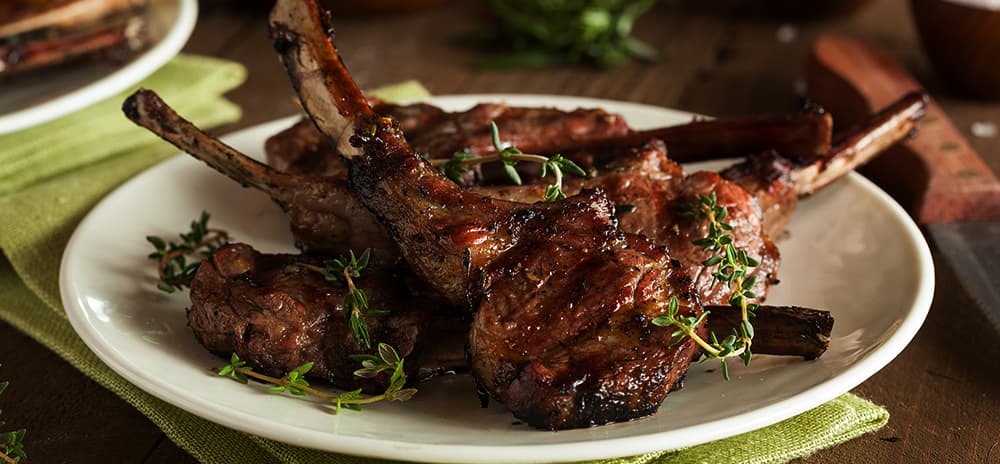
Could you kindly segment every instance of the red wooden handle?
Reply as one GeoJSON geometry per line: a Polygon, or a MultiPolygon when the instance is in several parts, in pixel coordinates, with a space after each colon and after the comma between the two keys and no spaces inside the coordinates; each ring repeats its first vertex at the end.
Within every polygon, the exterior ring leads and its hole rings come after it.
{"type": "MultiPolygon", "coordinates": [[[[960,220],[1000,219],[1000,182],[938,105],[932,99],[927,106],[927,115],[921,122],[916,136],[874,161],[866,173],[910,209],[915,218],[922,223],[950,222],[960,220]]],[[[806,73],[810,97],[833,113],[835,124],[843,128],[842,122],[856,123],[869,114],[888,105],[906,93],[921,88],[920,84],[900,65],[884,52],[860,40],[836,35],[826,35],[816,39],[807,63],[806,73]]]]}

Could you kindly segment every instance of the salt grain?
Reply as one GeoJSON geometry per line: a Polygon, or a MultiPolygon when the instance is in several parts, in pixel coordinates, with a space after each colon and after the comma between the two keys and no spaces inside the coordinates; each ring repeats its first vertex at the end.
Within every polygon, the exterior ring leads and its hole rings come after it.
{"type": "Polygon", "coordinates": [[[794,80],[793,85],[793,90],[796,95],[803,96],[807,94],[808,88],[807,82],[803,78],[799,78],[794,80]]]}
{"type": "Polygon", "coordinates": [[[776,32],[776,37],[779,42],[787,44],[793,42],[796,38],[798,34],[798,31],[796,26],[789,24],[784,24],[779,27],[776,32]]]}
{"type": "Polygon", "coordinates": [[[985,122],[977,121],[972,124],[970,129],[972,134],[977,137],[984,138],[994,138],[997,134],[997,128],[996,124],[989,122],[985,122]]]}

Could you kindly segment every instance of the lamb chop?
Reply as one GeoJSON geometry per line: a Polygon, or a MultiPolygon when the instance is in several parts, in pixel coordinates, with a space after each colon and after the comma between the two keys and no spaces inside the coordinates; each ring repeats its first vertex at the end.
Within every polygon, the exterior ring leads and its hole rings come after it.
{"type": "MultiPolygon", "coordinates": [[[[611,218],[610,204],[598,191],[588,191],[557,204],[515,205],[469,193],[448,182],[423,159],[414,153],[391,118],[378,117],[367,103],[345,69],[326,31],[330,29],[315,4],[279,1],[272,13],[272,36],[306,109],[318,127],[348,160],[349,186],[398,243],[405,258],[422,279],[455,303],[464,300],[477,311],[470,337],[470,360],[474,376],[483,388],[527,422],[555,429],[636,417],[636,411],[652,411],[650,400],[666,391],[651,389],[648,361],[663,359],[647,343],[636,343],[635,333],[618,324],[639,324],[639,342],[657,331],[643,326],[651,308],[654,314],[664,314],[663,296],[676,296],[678,270],[666,266],[666,256],[659,253],[644,237],[620,232],[611,218]],[[645,362],[637,358],[618,359],[622,348],[643,352],[645,362]],[[629,401],[621,391],[636,388],[641,399],[629,401]],[[570,288],[583,288],[587,291],[576,295],[570,288]],[[604,362],[615,359],[614,367],[604,362]]],[[[693,181],[693,189],[708,185],[715,191],[728,185],[718,174],[693,181]]],[[[816,164],[814,177],[802,176],[804,180],[820,181],[831,163],[816,164]]],[[[753,203],[748,193],[734,184],[745,195],[743,203],[753,203]]]]}
{"type": "MultiPolygon", "coordinates": [[[[227,357],[234,352],[261,372],[279,377],[308,361],[315,363],[310,373],[346,390],[361,388],[370,393],[382,391],[388,386],[388,375],[367,379],[356,378],[352,373],[361,366],[348,358],[353,354],[374,352],[355,341],[343,307],[346,287],[325,280],[325,276],[305,266],[323,266],[318,258],[290,255],[264,255],[245,244],[230,244],[221,248],[203,262],[191,284],[192,305],[188,311],[189,324],[199,342],[211,352],[227,357]]],[[[388,311],[388,315],[366,319],[372,348],[382,341],[392,346],[408,361],[404,366],[410,374],[416,373],[431,311],[437,302],[417,287],[399,284],[413,277],[386,272],[365,274],[357,283],[368,291],[370,307],[388,311]]]]}
{"type": "Polygon", "coordinates": [[[698,348],[688,337],[671,346],[670,331],[654,327],[649,320],[664,312],[671,296],[680,300],[680,313],[689,317],[701,311],[698,298],[684,273],[644,238],[618,231],[611,203],[595,190],[555,203],[528,205],[497,200],[464,191],[414,153],[391,118],[377,117],[343,67],[314,2],[278,1],[271,15],[272,36],[308,114],[348,159],[348,185],[395,239],[408,263],[421,278],[450,301],[477,309],[469,347],[472,371],[480,386],[530,424],[551,429],[570,428],[631,419],[652,413],[684,371],[698,348]]]}

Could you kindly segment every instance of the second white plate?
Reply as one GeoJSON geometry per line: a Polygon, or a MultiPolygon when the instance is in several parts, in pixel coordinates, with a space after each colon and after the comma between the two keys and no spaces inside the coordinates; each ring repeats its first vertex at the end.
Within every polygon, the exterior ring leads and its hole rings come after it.
{"type": "MultiPolygon", "coordinates": [[[[853,388],[891,361],[907,344],[924,320],[933,292],[933,271],[929,250],[918,229],[892,198],[855,173],[800,204],[789,226],[789,237],[778,242],[782,252],[781,282],[768,297],[771,304],[791,304],[830,309],[837,319],[829,351],[819,360],[805,362],[797,359],[758,356],[749,368],[735,367],[732,381],[724,382],[714,364],[692,365],[683,389],[668,396],[657,415],[633,422],[558,432],[539,431],[518,423],[500,404],[481,409],[470,376],[443,377],[422,385],[412,402],[376,405],[360,413],[327,414],[313,402],[274,395],[212,375],[207,369],[224,363],[198,345],[187,326],[184,308],[190,304],[186,295],[165,295],[155,289],[155,268],[145,257],[149,250],[145,235],[174,236],[204,209],[212,213],[212,225],[229,230],[234,238],[268,252],[292,251],[286,218],[264,194],[244,189],[187,156],[179,156],[150,169],[109,195],[78,227],[65,253],[61,270],[62,298],[72,325],[92,350],[115,371],[151,394],[195,414],[229,427],[293,444],[335,452],[408,460],[447,462],[546,462],[618,457],[699,444],[767,426],[817,406],[853,388]]],[[[522,106],[599,107],[623,114],[633,127],[644,128],[687,122],[691,115],[667,109],[613,101],[551,96],[473,95],[434,98],[431,102],[449,109],[463,109],[482,101],[503,101],[522,106]]],[[[264,139],[291,124],[291,118],[245,130],[226,138],[236,148],[260,158],[264,139]]]]}
{"type": "Polygon", "coordinates": [[[80,109],[126,90],[154,72],[175,56],[183,47],[192,33],[197,17],[197,0],[152,0],[147,11],[147,17],[154,36],[152,46],[121,67],[115,68],[106,63],[88,62],[31,71],[21,76],[15,76],[4,83],[0,92],[0,134],[10,133],[52,120],[80,109]]]}

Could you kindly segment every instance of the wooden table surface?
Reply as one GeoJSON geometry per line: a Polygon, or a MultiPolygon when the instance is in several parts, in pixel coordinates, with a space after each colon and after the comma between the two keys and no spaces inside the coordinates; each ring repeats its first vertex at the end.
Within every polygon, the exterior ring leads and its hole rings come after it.
{"type": "MultiPolygon", "coordinates": [[[[666,61],[653,65],[631,64],[607,72],[577,67],[480,73],[472,66],[482,54],[456,45],[456,36],[482,26],[485,20],[478,2],[458,2],[435,10],[385,17],[336,17],[337,41],[360,86],[369,88],[408,79],[418,79],[435,94],[488,93],[539,93],[577,95],[639,102],[717,116],[797,110],[801,64],[812,39],[822,32],[837,31],[865,38],[888,50],[922,80],[966,134],[973,123],[1000,121],[1000,105],[953,98],[936,82],[920,49],[906,1],[880,0],[853,17],[810,23],[773,19],[758,14],[744,2],[713,2],[709,9],[694,1],[666,2],[641,20],[637,34],[666,52],[666,61]]],[[[936,297],[927,321],[911,344],[897,359],[853,391],[886,407],[893,416],[884,429],[801,460],[810,463],[888,463],[893,462],[1000,463],[1000,340],[945,265],[938,264],[936,297]]],[[[0,323],[0,377],[13,383],[0,402],[9,425],[28,428],[26,447],[33,463],[181,463],[194,461],[137,411],[10,326],[0,323]]],[[[224,132],[296,113],[289,84],[265,37],[266,5],[232,0],[204,2],[197,29],[184,51],[232,59],[248,66],[249,80],[229,96],[245,109],[242,122],[216,131],[224,132]]],[[[995,171],[1000,171],[1000,144],[996,138],[969,138],[995,171]]]]}

